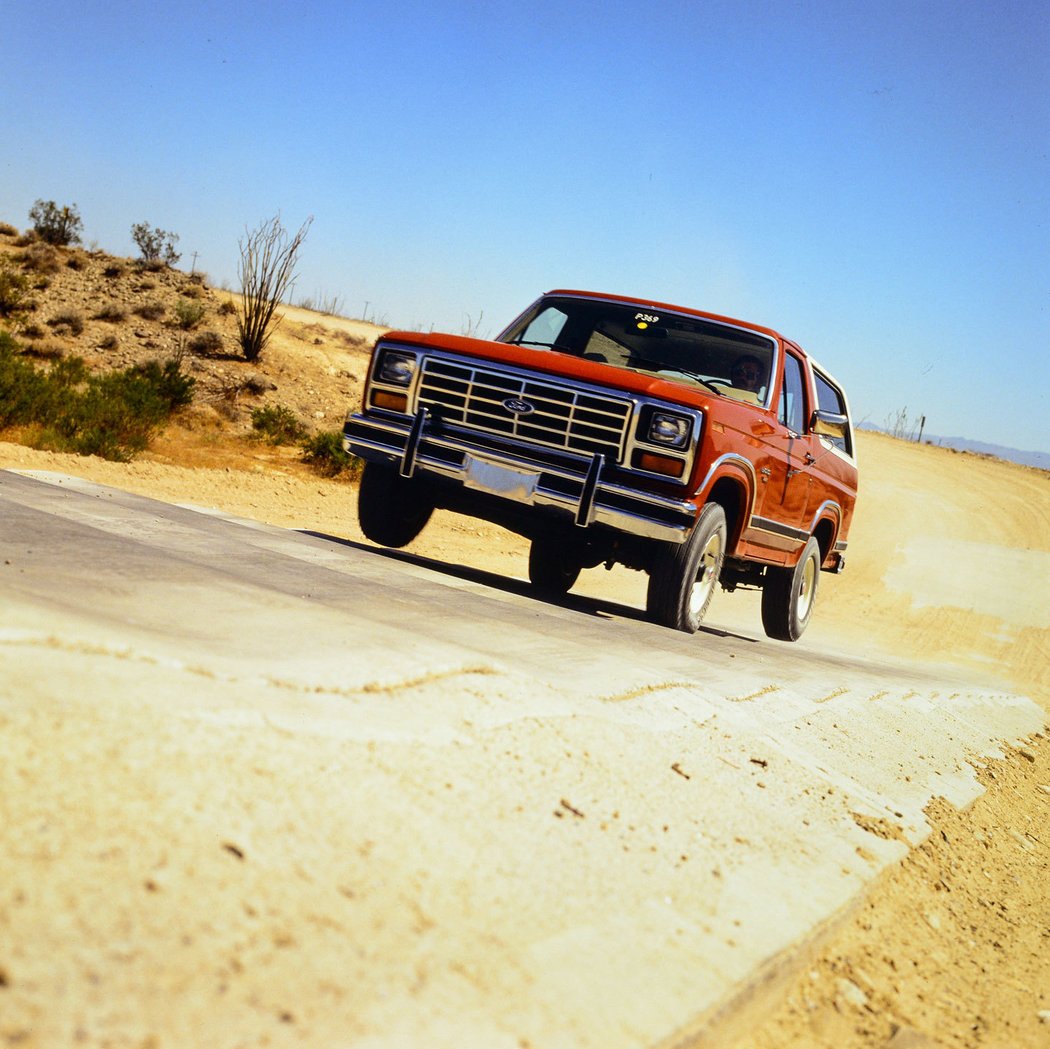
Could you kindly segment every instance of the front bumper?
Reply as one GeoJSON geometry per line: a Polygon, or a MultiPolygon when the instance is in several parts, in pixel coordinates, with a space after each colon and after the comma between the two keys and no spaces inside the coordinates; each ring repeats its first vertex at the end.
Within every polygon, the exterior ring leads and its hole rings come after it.
{"type": "Polygon", "coordinates": [[[510,446],[435,420],[424,407],[412,420],[402,416],[355,413],[347,417],[342,434],[345,451],[366,460],[395,466],[403,476],[427,475],[524,506],[547,507],[567,513],[581,529],[596,524],[629,534],[676,543],[685,542],[696,518],[696,504],[640,489],[603,477],[607,466],[600,454],[589,458],[520,445],[510,446]]]}

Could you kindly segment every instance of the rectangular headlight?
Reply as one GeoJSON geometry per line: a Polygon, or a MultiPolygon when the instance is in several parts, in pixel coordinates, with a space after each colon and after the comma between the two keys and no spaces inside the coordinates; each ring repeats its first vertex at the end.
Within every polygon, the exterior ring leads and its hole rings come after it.
{"type": "Polygon", "coordinates": [[[650,417],[648,429],[645,439],[651,443],[677,449],[684,448],[688,442],[692,426],[692,420],[681,415],[658,411],[654,411],[650,417]]]}
{"type": "Polygon", "coordinates": [[[415,354],[393,351],[385,351],[380,359],[376,373],[376,377],[379,381],[400,386],[409,386],[416,371],[417,361],[415,354]]]}

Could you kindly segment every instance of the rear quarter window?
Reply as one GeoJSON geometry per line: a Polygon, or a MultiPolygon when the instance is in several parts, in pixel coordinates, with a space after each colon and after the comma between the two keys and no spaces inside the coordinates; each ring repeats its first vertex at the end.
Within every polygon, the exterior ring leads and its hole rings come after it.
{"type": "MultiPolygon", "coordinates": [[[[840,389],[825,376],[818,371],[814,370],[818,405],[819,409],[846,416],[847,412],[846,400],[840,389]]],[[[853,454],[850,438],[848,433],[845,438],[829,437],[821,438],[829,441],[836,447],[848,454],[853,454]]]]}

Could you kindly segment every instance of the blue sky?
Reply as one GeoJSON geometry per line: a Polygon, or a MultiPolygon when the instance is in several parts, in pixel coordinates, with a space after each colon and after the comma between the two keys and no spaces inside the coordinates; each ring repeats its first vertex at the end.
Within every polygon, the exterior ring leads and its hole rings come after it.
{"type": "Polygon", "coordinates": [[[78,204],[87,244],[133,256],[130,226],[140,220],[178,233],[184,261],[235,287],[238,237],[278,211],[290,229],[314,215],[293,299],[339,297],[346,313],[400,326],[460,331],[473,322],[492,335],[543,290],[567,286],[652,297],[755,321],[799,341],[845,383],[857,418],[882,426],[904,408],[930,431],[1046,451],[1050,293],[1050,10],[1044,2],[726,3],[466,2],[146,3],[8,0],[4,7],[3,153],[0,157],[0,219],[24,227],[35,198],[78,204]]]}

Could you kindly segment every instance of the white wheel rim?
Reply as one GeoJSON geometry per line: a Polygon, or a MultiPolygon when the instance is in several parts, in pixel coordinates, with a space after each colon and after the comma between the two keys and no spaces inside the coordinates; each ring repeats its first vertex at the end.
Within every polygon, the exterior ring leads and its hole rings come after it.
{"type": "Polygon", "coordinates": [[[818,568],[816,558],[811,556],[806,558],[800,583],[800,587],[796,604],[798,620],[803,621],[808,617],[814,601],[818,568]]]}
{"type": "Polygon", "coordinates": [[[690,613],[694,619],[702,614],[716,584],[716,570],[722,554],[722,535],[717,530],[708,540],[700,556],[697,574],[690,592],[689,603],[690,613]]]}

